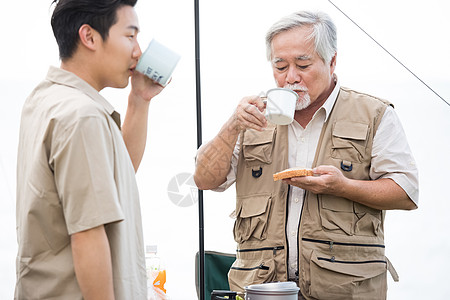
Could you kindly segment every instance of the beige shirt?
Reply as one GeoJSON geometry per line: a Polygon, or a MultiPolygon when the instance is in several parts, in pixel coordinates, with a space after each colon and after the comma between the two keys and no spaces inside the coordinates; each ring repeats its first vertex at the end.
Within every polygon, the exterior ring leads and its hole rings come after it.
{"type": "Polygon", "coordinates": [[[146,299],[146,280],[139,197],[133,167],[121,134],[119,115],[114,109],[95,89],[72,73],[51,66],[45,80],[38,85],[26,101],[22,110],[17,167],[17,206],[16,210],[18,249],[15,299],[83,299],[75,276],[69,235],[104,224],[111,248],[115,299],[146,299]]]}
{"type": "MultiPolygon", "coordinates": [[[[373,180],[380,178],[391,178],[405,191],[414,203],[418,205],[418,171],[401,124],[392,107],[387,107],[373,141],[372,160],[369,177],[373,180]]],[[[295,120],[288,126],[289,156],[288,162],[289,168],[296,167],[311,168],[315,155],[317,145],[324,122],[326,121],[337,98],[340,86],[338,79],[337,84],[323,106],[317,110],[309,124],[304,128],[295,120]]],[[[286,228],[289,250],[288,266],[289,278],[296,278],[298,252],[297,254],[297,238],[300,219],[304,196],[304,190],[297,187],[291,186],[289,194],[288,216],[286,228]]],[[[240,144],[238,139],[233,154],[230,171],[225,182],[214,191],[223,191],[235,182],[237,166],[240,148],[240,144]]]]}

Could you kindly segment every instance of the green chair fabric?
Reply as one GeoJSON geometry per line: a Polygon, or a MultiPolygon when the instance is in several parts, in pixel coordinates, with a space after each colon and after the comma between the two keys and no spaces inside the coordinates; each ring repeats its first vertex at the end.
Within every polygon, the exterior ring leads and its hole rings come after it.
{"type": "MultiPolygon", "coordinates": [[[[236,256],[235,254],[231,254],[213,251],[205,251],[205,300],[209,300],[211,298],[211,294],[213,290],[229,290],[228,276],[228,272],[231,266],[235,260],[236,256]]],[[[199,252],[197,252],[195,258],[195,280],[197,295],[199,297],[200,290],[199,283],[199,278],[200,274],[199,269],[199,252]]]]}

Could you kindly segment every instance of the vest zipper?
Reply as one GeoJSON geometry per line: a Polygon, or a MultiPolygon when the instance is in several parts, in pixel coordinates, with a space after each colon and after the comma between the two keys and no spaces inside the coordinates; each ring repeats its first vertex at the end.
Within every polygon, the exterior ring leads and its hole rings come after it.
{"type": "Polygon", "coordinates": [[[298,279],[300,277],[299,273],[300,267],[300,232],[301,220],[303,211],[305,204],[306,196],[307,192],[305,189],[304,192],[302,206],[300,214],[298,227],[297,238],[297,268],[296,275],[298,279]]]}
{"type": "Polygon", "coordinates": [[[261,263],[259,266],[247,268],[237,267],[231,267],[231,269],[243,271],[250,271],[258,269],[267,270],[269,270],[269,267],[264,265],[264,263],[261,263]]]}
{"type": "Polygon", "coordinates": [[[382,263],[387,264],[387,262],[383,260],[377,260],[359,261],[342,261],[336,260],[334,256],[333,256],[330,258],[319,257],[316,259],[334,263],[351,264],[359,264],[378,263],[382,263]]]}
{"type": "Polygon", "coordinates": [[[289,248],[288,235],[286,230],[287,226],[288,218],[289,198],[290,191],[291,187],[292,186],[288,185],[288,189],[286,198],[286,202],[285,225],[285,231],[284,229],[285,235],[285,243],[287,246],[285,257],[286,273],[286,277],[288,281],[289,279],[289,248]]]}
{"type": "Polygon", "coordinates": [[[370,247],[374,247],[385,248],[385,245],[379,244],[372,244],[352,243],[347,243],[331,241],[321,240],[305,238],[302,238],[302,241],[308,242],[325,244],[329,245],[331,251],[334,245],[347,246],[351,246],[370,247]]]}
{"type": "Polygon", "coordinates": [[[273,247],[265,247],[261,248],[247,249],[238,249],[235,251],[240,252],[246,252],[261,251],[272,250],[274,253],[275,254],[277,250],[281,250],[284,249],[284,246],[277,246],[273,247]]]}
{"type": "MultiPolygon", "coordinates": [[[[274,257],[276,253],[276,251],[284,249],[284,246],[276,246],[274,247],[268,247],[249,249],[238,249],[235,251],[240,252],[245,252],[264,251],[273,251],[274,257]]],[[[249,271],[259,269],[265,270],[269,270],[269,267],[264,265],[264,262],[262,262],[259,266],[248,268],[235,267],[231,267],[231,269],[245,271],[249,271]]]]}

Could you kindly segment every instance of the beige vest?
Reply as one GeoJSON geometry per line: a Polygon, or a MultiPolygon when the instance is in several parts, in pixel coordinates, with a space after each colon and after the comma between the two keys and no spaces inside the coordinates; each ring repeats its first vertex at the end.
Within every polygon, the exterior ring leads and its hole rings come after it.
{"type": "MultiPolygon", "coordinates": [[[[389,263],[384,255],[383,211],[373,209],[349,200],[328,195],[318,195],[306,192],[299,229],[299,284],[304,296],[311,299],[382,299],[386,297],[386,270],[389,263]]],[[[280,181],[274,182],[272,175],[288,167],[288,127],[271,125],[263,133],[252,130],[245,130],[241,135],[241,148],[237,170],[236,189],[236,220],[234,230],[234,236],[237,243],[237,258],[229,273],[230,289],[242,292],[245,286],[257,283],[287,280],[287,242],[286,231],[288,186],[280,181]]],[[[324,165],[332,165],[340,169],[347,178],[369,180],[369,172],[373,138],[388,103],[379,99],[343,88],[341,88],[334,107],[322,130],[313,166],[324,165]]]]}

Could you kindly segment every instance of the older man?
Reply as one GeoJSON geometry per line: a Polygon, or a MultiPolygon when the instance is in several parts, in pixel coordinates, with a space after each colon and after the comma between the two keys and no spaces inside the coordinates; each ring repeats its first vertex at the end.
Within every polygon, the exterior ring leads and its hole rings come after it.
{"type": "Polygon", "coordinates": [[[386,297],[387,286],[386,279],[387,269],[397,279],[395,271],[385,256],[384,233],[383,225],[385,210],[394,209],[415,210],[418,202],[418,173],[401,125],[389,102],[341,86],[335,73],[337,46],[336,28],[329,16],[323,13],[298,12],[284,18],[272,26],[266,36],[267,51],[277,86],[288,88],[296,92],[299,97],[293,122],[289,125],[277,125],[267,122],[263,114],[265,106],[261,98],[256,96],[245,97],[214,139],[199,149],[194,179],[200,189],[213,189],[220,192],[236,182],[236,217],[234,236],[237,243],[237,258],[229,273],[230,288],[241,292],[246,285],[274,281],[296,281],[305,299],[382,299],[386,297]],[[315,176],[299,177],[273,182],[273,173],[292,167],[312,168],[315,176]]]}

